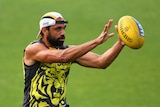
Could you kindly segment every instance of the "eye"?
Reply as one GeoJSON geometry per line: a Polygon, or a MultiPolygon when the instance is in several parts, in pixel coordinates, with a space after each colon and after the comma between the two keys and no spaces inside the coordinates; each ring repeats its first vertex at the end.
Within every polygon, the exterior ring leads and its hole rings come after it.
{"type": "Polygon", "coordinates": [[[63,28],[61,27],[56,27],[55,30],[57,31],[59,31],[63,28]]]}
{"type": "Polygon", "coordinates": [[[63,26],[58,26],[54,29],[58,32],[62,30],[65,30],[66,28],[66,26],[61,27],[63,26]]]}

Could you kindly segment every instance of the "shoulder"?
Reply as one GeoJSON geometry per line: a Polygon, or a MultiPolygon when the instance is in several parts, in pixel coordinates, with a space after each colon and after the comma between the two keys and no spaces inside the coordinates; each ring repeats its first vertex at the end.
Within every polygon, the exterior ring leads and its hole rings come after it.
{"type": "Polygon", "coordinates": [[[33,54],[41,50],[49,49],[45,46],[43,46],[45,45],[39,42],[33,42],[29,44],[25,49],[25,53],[29,54],[33,54]]]}
{"type": "Polygon", "coordinates": [[[24,63],[27,65],[32,65],[36,63],[37,61],[35,58],[36,55],[43,50],[47,50],[48,48],[45,47],[42,43],[36,42],[34,43],[32,43],[27,46],[24,51],[24,63]]]}

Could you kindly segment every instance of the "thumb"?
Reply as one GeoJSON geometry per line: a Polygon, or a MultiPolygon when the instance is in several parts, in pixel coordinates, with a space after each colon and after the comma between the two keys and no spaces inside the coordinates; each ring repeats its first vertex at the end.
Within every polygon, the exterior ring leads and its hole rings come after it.
{"type": "Polygon", "coordinates": [[[114,33],[111,33],[107,35],[110,37],[114,36],[114,33]]]}
{"type": "Polygon", "coordinates": [[[118,32],[118,25],[116,25],[114,26],[116,31],[118,32]]]}

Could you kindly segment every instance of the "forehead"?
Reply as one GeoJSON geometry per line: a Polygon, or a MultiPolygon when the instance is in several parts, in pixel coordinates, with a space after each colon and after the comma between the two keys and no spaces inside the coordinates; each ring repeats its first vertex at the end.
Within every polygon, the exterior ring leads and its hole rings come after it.
{"type": "Polygon", "coordinates": [[[54,29],[57,28],[65,28],[66,26],[66,24],[65,23],[61,24],[63,23],[59,24],[57,24],[50,26],[50,27],[54,29]]]}
{"type": "Polygon", "coordinates": [[[68,22],[66,21],[62,18],[57,18],[56,20],[56,24],[52,26],[58,27],[56,26],[58,26],[62,27],[67,25],[68,22]]]}
{"type": "MultiPolygon", "coordinates": [[[[66,24],[57,24],[53,25],[54,28],[59,27],[66,27],[66,24]]],[[[52,27],[52,26],[51,25],[51,27],[52,27]]]]}

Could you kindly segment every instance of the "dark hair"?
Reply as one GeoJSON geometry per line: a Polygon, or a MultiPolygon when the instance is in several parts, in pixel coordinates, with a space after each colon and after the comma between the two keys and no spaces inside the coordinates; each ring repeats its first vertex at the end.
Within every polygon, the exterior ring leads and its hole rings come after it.
{"type": "MultiPolygon", "coordinates": [[[[51,26],[46,26],[48,27],[44,27],[49,31],[50,27],[51,26]]],[[[42,31],[42,29],[40,33],[41,35],[42,37],[44,35],[42,31]]]]}
{"type": "Polygon", "coordinates": [[[46,29],[49,30],[51,26],[47,26],[46,29]]]}

